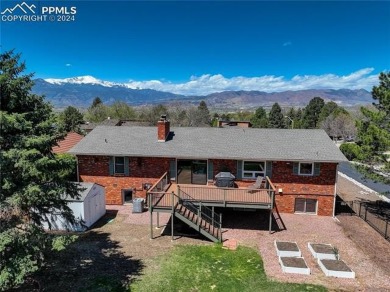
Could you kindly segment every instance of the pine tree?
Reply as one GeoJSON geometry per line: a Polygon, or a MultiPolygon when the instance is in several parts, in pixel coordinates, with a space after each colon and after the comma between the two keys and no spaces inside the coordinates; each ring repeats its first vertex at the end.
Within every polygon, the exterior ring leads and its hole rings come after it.
{"type": "Polygon", "coordinates": [[[278,103],[274,103],[269,114],[269,122],[268,124],[270,128],[285,128],[284,117],[280,106],[278,103]]]}
{"type": "Polygon", "coordinates": [[[1,96],[0,129],[0,242],[0,288],[5,289],[17,286],[34,273],[44,263],[46,252],[51,246],[51,239],[42,228],[42,222],[47,219],[46,215],[55,208],[69,220],[73,221],[73,214],[64,201],[64,196],[77,197],[77,187],[66,180],[72,171],[75,160],[53,155],[51,150],[58,140],[64,137],[64,133],[58,133],[58,128],[55,124],[55,117],[49,104],[45,102],[42,96],[35,95],[30,93],[33,83],[31,79],[33,74],[22,75],[26,65],[20,62],[20,55],[10,51],[0,55],[0,92],[1,96]]]}
{"type": "Polygon", "coordinates": [[[386,73],[381,72],[379,76],[379,86],[373,86],[372,93],[373,99],[379,103],[373,103],[373,104],[377,110],[372,110],[362,107],[361,112],[363,115],[363,119],[358,122],[358,142],[365,156],[364,161],[369,164],[380,163],[386,163],[388,168],[390,163],[387,163],[383,153],[390,148],[390,72],[386,73]]]}
{"type": "Polygon", "coordinates": [[[80,132],[80,126],[83,122],[83,116],[80,111],[76,108],[72,106],[68,106],[59,116],[59,121],[62,125],[63,126],[65,131],[68,132],[72,131],[76,132],[80,132]]]}
{"type": "Polygon", "coordinates": [[[99,98],[101,97],[95,97],[92,103],[91,108],[97,107],[98,105],[102,105],[103,103],[101,99],[99,98]]]}
{"type": "Polygon", "coordinates": [[[253,127],[256,128],[267,128],[268,126],[268,121],[266,112],[264,108],[262,107],[258,107],[260,108],[257,108],[253,116],[250,121],[251,122],[253,127]]]}
{"type": "Polygon", "coordinates": [[[314,98],[310,100],[304,111],[303,118],[303,127],[309,129],[317,128],[319,124],[319,121],[320,113],[325,104],[323,99],[319,97],[314,97],[314,98]]]}

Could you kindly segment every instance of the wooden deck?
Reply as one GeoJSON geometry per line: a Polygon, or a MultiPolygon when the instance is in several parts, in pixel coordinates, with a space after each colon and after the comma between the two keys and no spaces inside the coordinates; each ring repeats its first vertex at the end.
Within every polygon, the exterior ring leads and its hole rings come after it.
{"type": "Polygon", "coordinates": [[[179,199],[195,202],[201,202],[202,205],[216,207],[235,207],[242,208],[265,209],[271,209],[273,206],[273,197],[271,191],[268,189],[259,189],[237,188],[221,188],[213,186],[198,185],[178,184],[173,183],[163,192],[159,192],[150,198],[154,201],[151,202],[154,209],[162,209],[171,210],[172,205],[176,204],[179,199]],[[173,197],[172,192],[177,195],[173,197]]]}

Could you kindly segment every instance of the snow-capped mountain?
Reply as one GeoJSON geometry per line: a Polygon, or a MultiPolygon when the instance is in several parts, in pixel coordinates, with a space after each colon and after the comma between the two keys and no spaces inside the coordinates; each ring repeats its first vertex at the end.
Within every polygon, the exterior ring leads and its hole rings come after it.
{"type": "Polygon", "coordinates": [[[282,106],[305,106],[313,97],[318,96],[327,101],[333,101],[342,106],[349,106],[359,104],[367,104],[372,102],[372,98],[370,93],[363,89],[358,90],[342,89],[316,89],[276,92],[248,91],[224,91],[202,96],[187,96],[145,88],[139,88],[137,82],[119,83],[104,81],[88,75],[84,76],[61,79],[36,79],[33,89],[33,93],[44,95],[56,108],[62,108],[70,105],[83,108],[89,107],[95,97],[100,97],[104,103],[108,104],[118,101],[123,101],[134,106],[138,105],[181,102],[199,104],[200,100],[205,100],[210,107],[228,109],[247,108],[245,109],[254,108],[261,106],[270,107],[273,103],[277,102],[282,106]]]}
{"type": "Polygon", "coordinates": [[[92,76],[86,75],[87,76],[71,77],[73,78],[57,79],[51,78],[45,79],[43,80],[51,84],[55,84],[59,85],[64,84],[90,84],[99,85],[107,87],[118,86],[123,86],[123,84],[115,83],[98,79],[92,76]]]}

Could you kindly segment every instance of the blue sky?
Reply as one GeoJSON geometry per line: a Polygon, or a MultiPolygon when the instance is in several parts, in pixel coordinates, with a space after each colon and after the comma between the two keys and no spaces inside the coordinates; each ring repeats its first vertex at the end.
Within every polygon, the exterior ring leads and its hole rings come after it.
{"type": "MultiPolygon", "coordinates": [[[[98,79],[116,82],[128,82],[132,86],[153,88],[191,94],[196,86],[204,86],[203,92],[222,89],[252,89],[265,88],[271,91],[283,88],[295,90],[312,86],[327,87],[371,88],[379,72],[390,69],[390,2],[368,1],[351,2],[322,1],[318,2],[310,1],[299,2],[291,1],[252,1],[248,2],[228,1],[169,2],[163,1],[67,1],[57,2],[47,1],[35,2],[26,0],[27,4],[78,7],[74,22],[1,22],[1,39],[2,51],[14,48],[21,53],[30,71],[40,78],[65,78],[89,75],[98,79]]],[[[23,1],[1,1],[1,11],[23,1]]]]}

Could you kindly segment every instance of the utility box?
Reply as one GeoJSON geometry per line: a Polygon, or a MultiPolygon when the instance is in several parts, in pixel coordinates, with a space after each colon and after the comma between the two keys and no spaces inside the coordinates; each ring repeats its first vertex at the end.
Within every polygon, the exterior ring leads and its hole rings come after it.
{"type": "Polygon", "coordinates": [[[142,213],[144,210],[144,199],[140,198],[137,198],[133,199],[133,208],[132,213],[142,213]]]}

